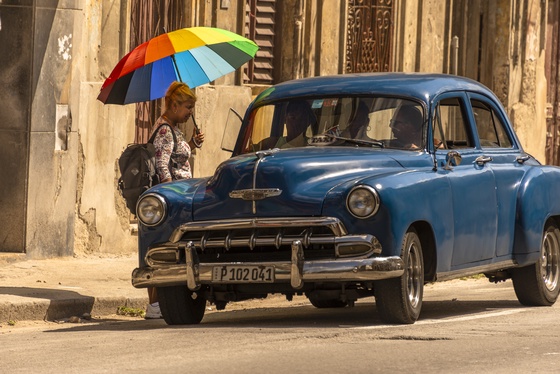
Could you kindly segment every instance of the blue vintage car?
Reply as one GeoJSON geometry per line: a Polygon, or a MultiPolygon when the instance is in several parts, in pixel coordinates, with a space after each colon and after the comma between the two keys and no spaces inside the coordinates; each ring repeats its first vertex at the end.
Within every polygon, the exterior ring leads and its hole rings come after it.
{"type": "Polygon", "coordinates": [[[309,78],[282,83],[268,88],[251,103],[243,119],[231,159],[222,163],[211,177],[179,181],[157,185],[142,196],[137,205],[139,224],[139,267],[132,272],[134,287],[157,287],[162,314],[167,324],[192,324],[201,322],[207,301],[222,310],[227,303],[279,293],[290,299],[295,295],[305,295],[316,308],[338,308],[353,304],[361,297],[375,296],[376,308],[382,320],[391,323],[415,323],[421,312],[424,283],[483,273],[495,283],[511,278],[517,296],[522,305],[551,306],[559,295],[560,233],[559,168],[544,166],[524,152],[500,102],[490,90],[474,81],[452,75],[396,74],[357,74],[309,78]]]}

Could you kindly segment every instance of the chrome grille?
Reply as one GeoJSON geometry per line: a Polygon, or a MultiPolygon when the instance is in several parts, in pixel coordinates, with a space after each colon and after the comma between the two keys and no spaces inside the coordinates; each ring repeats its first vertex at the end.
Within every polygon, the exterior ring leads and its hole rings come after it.
{"type": "Polygon", "coordinates": [[[292,243],[296,240],[300,240],[306,252],[306,258],[322,258],[335,256],[335,246],[336,238],[346,234],[346,230],[338,219],[332,218],[285,218],[281,219],[262,218],[247,220],[233,220],[194,222],[183,225],[175,231],[172,237],[172,242],[177,240],[182,243],[192,242],[198,253],[201,261],[222,261],[226,259],[233,261],[256,260],[274,258],[281,260],[289,259],[292,243]]]}
{"type": "Polygon", "coordinates": [[[201,263],[234,263],[249,262],[290,261],[292,243],[296,241],[301,242],[306,261],[365,256],[381,253],[381,247],[376,238],[369,234],[349,235],[343,225],[338,219],[330,217],[314,218],[264,218],[245,220],[230,220],[195,222],[185,224],[176,229],[168,242],[152,247],[146,255],[146,262],[151,265],[160,264],[185,263],[185,248],[190,246],[196,250],[197,260],[201,263]]]}

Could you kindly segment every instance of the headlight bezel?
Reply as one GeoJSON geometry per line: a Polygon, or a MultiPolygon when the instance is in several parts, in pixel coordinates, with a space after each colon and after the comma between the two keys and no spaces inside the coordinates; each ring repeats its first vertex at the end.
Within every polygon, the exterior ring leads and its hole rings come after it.
{"type": "Polygon", "coordinates": [[[373,187],[366,185],[357,185],[351,189],[347,196],[346,201],[346,207],[349,213],[353,216],[359,219],[365,219],[369,218],[373,216],[378,212],[380,205],[380,198],[378,193],[373,187]],[[357,197],[356,194],[362,191],[367,192],[370,197],[373,204],[370,212],[368,208],[367,214],[358,214],[355,210],[357,209],[352,209],[353,203],[352,205],[351,199],[357,197]]]}
{"type": "Polygon", "coordinates": [[[139,221],[144,225],[150,227],[156,226],[160,224],[166,217],[167,213],[167,204],[165,200],[161,195],[154,193],[149,193],[142,196],[138,201],[136,207],[136,214],[139,221]],[[148,220],[145,214],[142,213],[141,207],[142,203],[147,203],[150,202],[156,202],[151,204],[156,208],[158,212],[156,215],[158,215],[157,219],[148,220]]]}

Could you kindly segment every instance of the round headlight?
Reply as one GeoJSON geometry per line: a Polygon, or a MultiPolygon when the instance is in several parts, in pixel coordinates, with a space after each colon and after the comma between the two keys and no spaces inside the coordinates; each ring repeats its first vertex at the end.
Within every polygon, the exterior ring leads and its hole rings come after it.
{"type": "Polygon", "coordinates": [[[367,218],[373,216],[378,210],[380,203],[379,195],[376,190],[368,186],[356,186],[349,192],[347,199],[347,210],[354,216],[361,219],[367,218]]]}
{"type": "Polygon", "coordinates": [[[154,226],[158,224],[162,221],[165,216],[166,212],[166,204],[163,198],[156,194],[147,194],[138,201],[136,209],[138,218],[144,225],[149,226],[154,226]]]}

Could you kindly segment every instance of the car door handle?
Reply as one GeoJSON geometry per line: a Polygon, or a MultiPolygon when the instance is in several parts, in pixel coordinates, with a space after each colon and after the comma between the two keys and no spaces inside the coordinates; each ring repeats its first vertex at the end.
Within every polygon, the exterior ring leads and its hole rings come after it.
{"type": "Polygon", "coordinates": [[[480,156],[476,158],[475,162],[477,165],[482,166],[487,163],[492,161],[493,159],[489,156],[480,156]]]}
{"type": "Polygon", "coordinates": [[[526,162],[526,161],[530,159],[530,156],[526,154],[524,154],[516,157],[516,162],[520,164],[522,164],[526,162]]]}

